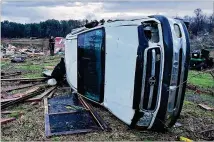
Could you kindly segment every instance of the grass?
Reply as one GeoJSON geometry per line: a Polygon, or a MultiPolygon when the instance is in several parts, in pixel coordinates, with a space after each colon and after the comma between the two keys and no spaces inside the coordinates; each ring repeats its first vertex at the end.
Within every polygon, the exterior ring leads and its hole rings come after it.
{"type": "Polygon", "coordinates": [[[31,73],[24,74],[20,77],[27,78],[31,78],[42,77],[42,73],[41,72],[38,72],[34,73],[33,74],[31,73]]]}
{"type": "Polygon", "coordinates": [[[31,65],[29,66],[17,66],[16,68],[21,70],[34,71],[40,71],[41,73],[42,69],[41,65],[31,65]]]}
{"type": "Polygon", "coordinates": [[[60,141],[60,138],[57,136],[55,136],[50,139],[53,141],[60,141]]]}
{"type": "Polygon", "coordinates": [[[10,63],[9,61],[1,61],[1,68],[8,66],[10,63]]]}
{"type": "Polygon", "coordinates": [[[185,99],[192,102],[196,104],[198,104],[202,103],[207,105],[211,107],[214,107],[214,97],[213,95],[203,94],[194,94],[194,91],[193,91],[187,90],[189,91],[186,91],[185,99]]]}
{"type": "Polygon", "coordinates": [[[51,62],[49,63],[44,63],[44,66],[55,66],[60,62],[51,62]]]}
{"type": "Polygon", "coordinates": [[[214,88],[214,80],[211,75],[212,74],[199,72],[198,71],[194,71],[190,70],[188,76],[188,83],[190,83],[190,84],[205,88],[214,88]]]}
{"type": "Polygon", "coordinates": [[[206,116],[206,118],[214,119],[214,115],[212,111],[206,111],[198,106],[199,105],[190,101],[185,100],[184,103],[183,107],[183,111],[185,115],[191,115],[191,117],[194,116],[192,117],[197,117],[202,118],[206,116]],[[190,108],[192,109],[189,109],[190,108]]]}
{"type": "Polygon", "coordinates": [[[8,115],[10,117],[18,118],[20,116],[20,112],[14,112],[8,115]]]}

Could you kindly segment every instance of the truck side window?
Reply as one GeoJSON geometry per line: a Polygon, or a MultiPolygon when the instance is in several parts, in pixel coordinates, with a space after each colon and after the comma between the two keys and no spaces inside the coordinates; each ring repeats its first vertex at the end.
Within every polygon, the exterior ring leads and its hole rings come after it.
{"type": "Polygon", "coordinates": [[[179,25],[175,24],[174,25],[174,29],[177,37],[180,38],[182,37],[181,31],[179,25]]]}

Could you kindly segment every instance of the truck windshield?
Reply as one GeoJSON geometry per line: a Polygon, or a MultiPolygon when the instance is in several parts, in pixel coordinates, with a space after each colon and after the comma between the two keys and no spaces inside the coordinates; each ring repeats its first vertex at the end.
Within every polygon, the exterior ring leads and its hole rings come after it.
{"type": "Polygon", "coordinates": [[[90,31],[79,35],[78,38],[78,87],[78,91],[87,97],[94,100],[99,102],[102,98],[102,87],[104,79],[103,80],[104,73],[104,69],[102,64],[103,60],[102,55],[103,50],[104,43],[103,45],[104,39],[104,33],[103,29],[95,29],[97,30],[90,31]]]}

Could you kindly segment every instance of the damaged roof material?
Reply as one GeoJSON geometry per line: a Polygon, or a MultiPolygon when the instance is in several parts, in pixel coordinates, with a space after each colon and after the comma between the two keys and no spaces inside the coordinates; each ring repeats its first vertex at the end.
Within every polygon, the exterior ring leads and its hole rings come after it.
{"type": "Polygon", "coordinates": [[[154,15],[142,19],[105,22],[99,23],[95,21],[82,28],[72,30],[72,32],[66,36],[65,47],[65,61],[67,81],[71,87],[84,97],[105,107],[117,117],[132,128],[137,128],[150,129],[158,131],[163,131],[167,128],[173,126],[180,114],[182,108],[185,92],[188,69],[190,48],[188,32],[186,27],[182,20],[169,18],[159,15],[154,15]]]}
{"type": "Polygon", "coordinates": [[[107,125],[103,125],[103,123],[101,124],[100,120],[103,122],[100,117],[99,118],[98,114],[95,115],[93,110],[92,109],[83,99],[72,93],[73,94],[69,94],[53,97],[55,98],[46,98],[44,99],[45,111],[45,132],[47,137],[55,135],[73,134],[78,133],[83,133],[95,131],[100,130],[100,129],[105,130],[107,125]]]}

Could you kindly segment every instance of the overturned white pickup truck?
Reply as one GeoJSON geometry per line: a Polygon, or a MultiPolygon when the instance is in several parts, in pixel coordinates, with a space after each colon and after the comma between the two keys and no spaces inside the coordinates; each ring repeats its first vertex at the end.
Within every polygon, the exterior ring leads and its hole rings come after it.
{"type": "Polygon", "coordinates": [[[162,131],[169,127],[173,126],[180,114],[182,107],[184,98],[188,71],[190,47],[188,33],[187,29],[183,21],[177,19],[167,18],[163,16],[150,16],[145,18],[133,20],[121,20],[109,21],[102,23],[90,23],[84,27],[74,30],[66,36],[65,55],[65,60],[67,80],[71,87],[87,98],[101,104],[121,120],[127,124],[132,128],[144,128],[162,131]]]}

